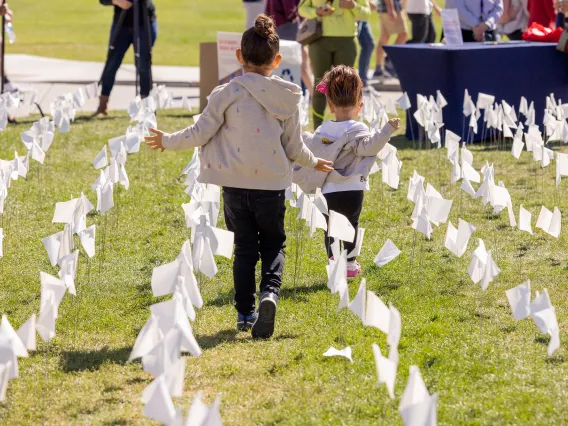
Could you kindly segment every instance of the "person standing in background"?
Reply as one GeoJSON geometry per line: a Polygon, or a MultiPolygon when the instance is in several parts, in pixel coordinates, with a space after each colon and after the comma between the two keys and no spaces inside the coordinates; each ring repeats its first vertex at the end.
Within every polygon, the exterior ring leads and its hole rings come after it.
{"type": "Polygon", "coordinates": [[[528,22],[528,26],[532,25],[532,23],[537,23],[545,27],[552,29],[554,29],[556,24],[556,12],[554,7],[553,0],[528,0],[528,4],[527,6],[529,14],[528,22]]]}
{"type": "MultiPolygon", "coordinates": [[[[299,0],[267,0],[266,5],[266,10],[265,14],[270,17],[275,21],[277,33],[281,40],[296,41],[301,19],[298,13],[299,0]]],[[[309,57],[308,48],[302,45],[302,81],[305,87],[312,96],[313,90],[314,78],[309,57]]]]}
{"type": "Polygon", "coordinates": [[[527,30],[529,16],[527,8],[528,0],[503,0],[503,13],[499,21],[498,29],[501,34],[505,34],[510,40],[517,41],[522,40],[522,34],[527,30]]]}
{"type": "MultiPolygon", "coordinates": [[[[115,34],[121,14],[125,11],[126,15],[117,35],[114,45],[114,49],[109,54],[102,78],[102,85],[99,106],[94,115],[96,117],[107,115],[109,97],[115,82],[116,74],[130,45],[134,43],[134,16],[132,0],[99,0],[102,5],[109,6],[114,6],[114,15],[110,33],[110,39],[115,34]]],[[[145,99],[150,93],[151,89],[150,66],[150,51],[157,37],[158,28],[154,4],[152,0],[144,0],[144,4],[140,4],[139,11],[140,15],[139,20],[140,56],[138,66],[138,71],[140,78],[140,96],[145,99]],[[144,13],[147,13],[150,21],[150,36],[152,45],[148,47],[148,38],[144,25],[144,13]]]]}
{"type": "Polygon", "coordinates": [[[436,40],[436,31],[433,23],[432,10],[436,11],[437,15],[441,16],[441,10],[439,6],[431,0],[407,0],[406,10],[410,21],[411,21],[412,39],[407,42],[410,43],[434,43],[436,40]]]}
{"type": "Polygon", "coordinates": [[[457,9],[461,26],[463,42],[472,42],[495,41],[495,30],[503,12],[503,0],[446,0],[445,9],[457,9]]]}
{"type": "MultiPolygon", "coordinates": [[[[375,43],[369,21],[358,21],[358,40],[360,45],[359,62],[359,75],[365,88],[368,84],[368,72],[372,55],[375,48],[375,43]]],[[[370,5],[371,11],[375,11],[379,8],[374,1],[370,1],[370,5]]]]}
{"type": "MultiPolygon", "coordinates": [[[[341,65],[354,66],[357,55],[357,44],[355,38],[357,34],[357,20],[369,20],[371,11],[369,0],[301,0],[299,7],[299,15],[307,19],[320,19],[322,23],[322,37],[309,45],[309,54],[315,78],[315,85],[319,84],[324,74],[334,66],[341,65]]],[[[314,127],[317,128],[322,124],[327,103],[325,95],[318,91],[314,91],[313,98],[313,113],[314,127]]]]}
{"type": "Polygon", "coordinates": [[[255,21],[258,15],[264,14],[265,10],[265,0],[243,0],[243,4],[246,12],[246,17],[245,30],[254,26],[255,25],[255,21]]]}
{"type": "Polygon", "coordinates": [[[376,67],[374,75],[375,78],[389,77],[398,78],[395,69],[391,61],[386,55],[382,46],[387,45],[392,35],[398,35],[394,44],[405,44],[408,38],[407,17],[402,5],[401,0],[380,0],[378,6],[378,10],[380,18],[380,38],[376,50],[376,67]]]}

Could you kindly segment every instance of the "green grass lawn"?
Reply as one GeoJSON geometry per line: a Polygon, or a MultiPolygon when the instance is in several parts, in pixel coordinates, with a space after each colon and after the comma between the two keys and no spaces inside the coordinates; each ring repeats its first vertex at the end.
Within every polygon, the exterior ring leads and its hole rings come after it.
{"type": "MultiPolygon", "coordinates": [[[[63,0],[38,1],[30,0],[19,0],[9,3],[15,14],[14,26],[17,34],[17,42],[13,45],[7,44],[7,53],[21,53],[77,60],[104,61],[106,57],[113,7],[103,7],[95,0],[86,0],[71,2],[63,0]]],[[[195,66],[199,65],[199,43],[204,42],[215,41],[217,31],[242,32],[244,28],[245,13],[241,0],[156,0],[159,29],[159,34],[153,53],[153,64],[158,65],[172,65],[195,66]]],[[[378,36],[378,15],[373,13],[372,26],[376,36],[378,36]]],[[[126,58],[127,62],[132,63],[133,55],[129,53],[126,58]]],[[[440,20],[436,16],[436,24],[439,34],[440,20]]]]}
{"type": "MultiPolygon", "coordinates": [[[[568,259],[566,221],[559,241],[537,229],[534,236],[509,228],[506,212],[497,217],[449,182],[450,169],[445,150],[418,151],[398,136],[394,141],[403,164],[399,191],[383,188],[376,174],[372,178],[360,224],[367,230],[360,260],[368,288],[401,311],[402,333],[395,402],[390,400],[384,385],[378,386],[371,346],[374,342],[386,350],[386,336],[376,329],[363,327],[359,319],[347,309],[337,313],[338,298],[326,289],[325,257],[321,230],[311,240],[294,219],[296,210],[287,211],[288,260],[274,338],[267,341],[253,341],[248,335],[235,332],[231,262],[217,257],[219,272],[215,279],[200,279],[205,306],[197,312],[195,333],[204,355],[187,361],[184,396],[174,402],[187,408],[196,392],[202,390],[208,404],[221,392],[223,421],[228,425],[402,424],[397,408],[407,380],[409,365],[418,365],[430,393],[439,393],[438,418],[441,425],[558,425],[568,423],[567,394],[568,259]],[[406,200],[407,181],[415,169],[446,197],[455,200],[450,217],[455,225],[459,216],[477,227],[465,255],[459,260],[443,247],[446,225],[436,228],[430,241],[418,236],[412,261],[411,203],[406,200]],[[504,291],[530,278],[533,290],[548,288],[561,328],[561,347],[551,359],[546,356],[547,339],[530,320],[514,322],[504,291]],[[502,271],[485,293],[467,277],[467,268],[478,237],[484,240],[502,271]],[[403,251],[399,258],[379,270],[372,260],[388,237],[403,251]],[[352,346],[354,364],[321,356],[331,345],[340,348],[352,346]],[[296,263],[298,241],[305,246],[296,263]],[[294,270],[299,265],[301,270],[294,286],[294,270]]],[[[144,147],[139,154],[130,155],[126,166],[132,186],[115,194],[116,207],[103,218],[89,215],[87,224],[97,224],[97,242],[107,230],[104,260],[100,251],[90,262],[81,254],[77,281],[77,297],[66,295],[60,307],[56,338],[47,344],[38,342],[38,350],[20,362],[20,377],[10,382],[6,401],[0,405],[0,422],[7,425],[66,424],[152,424],[142,416],[141,392],[152,380],[138,362],[126,363],[137,334],[149,316],[149,305],[163,299],[151,296],[150,279],[154,267],[174,260],[187,236],[181,204],[188,200],[178,176],[192,152],[155,154],[144,147]]],[[[119,113],[103,121],[77,120],[69,134],[58,134],[43,167],[33,162],[27,180],[12,183],[4,216],[4,256],[1,261],[0,308],[16,329],[40,307],[40,271],[57,274],[50,265],[41,239],[62,229],[61,224],[51,224],[55,203],[85,193],[93,203],[97,198],[89,188],[98,175],[91,162],[105,141],[124,132],[129,118],[119,113]]],[[[558,205],[566,218],[568,210],[565,181],[557,193],[554,186],[554,165],[535,173],[527,152],[517,161],[505,150],[474,146],[474,167],[479,170],[486,160],[495,163],[496,181],[503,180],[512,195],[516,213],[521,203],[533,213],[533,229],[542,202],[549,208],[558,205]]],[[[12,158],[14,150],[25,151],[18,134],[30,125],[25,122],[1,134],[0,158],[12,158]]],[[[170,131],[191,124],[188,114],[171,110],[158,115],[160,128],[170,131]]],[[[360,278],[350,281],[350,297],[355,297],[360,278]]]]}

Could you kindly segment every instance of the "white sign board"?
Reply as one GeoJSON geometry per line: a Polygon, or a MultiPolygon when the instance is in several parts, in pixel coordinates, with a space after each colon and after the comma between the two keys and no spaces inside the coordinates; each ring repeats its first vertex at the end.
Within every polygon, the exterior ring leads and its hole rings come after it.
{"type": "Polygon", "coordinates": [[[442,9],[442,24],[444,35],[446,42],[446,46],[463,46],[463,39],[461,31],[461,27],[458,13],[457,9],[442,9]]]}
{"type": "Polygon", "coordinates": [[[240,48],[242,35],[238,33],[218,32],[217,35],[217,45],[218,67],[219,83],[222,84],[229,82],[233,78],[238,75],[242,75],[242,69],[236,57],[236,50],[240,48]]]}
{"type": "MultiPolygon", "coordinates": [[[[242,68],[236,58],[236,50],[240,48],[242,35],[239,33],[217,32],[217,45],[219,78],[219,83],[222,84],[229,82],[232,78],[242,74],[242,68]]],[[[302,58],[301,45],[294,41],[290,41],[280,40],[280,51],[282,58],[279,68],[274,71],[273,74],[279,76],[285,80],[301,85],[301,70],[302,58]]]]}

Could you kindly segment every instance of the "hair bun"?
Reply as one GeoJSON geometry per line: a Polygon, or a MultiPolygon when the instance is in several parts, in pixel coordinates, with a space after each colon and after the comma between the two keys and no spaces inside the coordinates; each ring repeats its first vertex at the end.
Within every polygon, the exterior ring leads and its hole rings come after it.
{"type": "Polygon", "coordinates": [[[258,15],[255,21],[255,26],[254,26],[256,34],[257,34],[263,38],[267,39],[276,34],[274,21],[266,15],[262,14],[258,15]]]}

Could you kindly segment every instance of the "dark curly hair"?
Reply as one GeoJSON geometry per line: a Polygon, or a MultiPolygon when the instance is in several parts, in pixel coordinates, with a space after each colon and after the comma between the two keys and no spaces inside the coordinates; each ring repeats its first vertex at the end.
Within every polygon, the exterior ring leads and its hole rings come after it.
{"type": "Polygon", "coordinates": [[[328,101],[336,107],[341,108],[348,108],[358,106],[362,100],[362,88],[363,84],[357,72],[354,68],[343,65],[339,65],[327,72],[322,79],[326,86],[326,96],[328,101]]]}
{"type": "Polygon", "coordinates": [[[267,65],[273,62],[276,57],[279,53],[279,44],[280,40],[276,30],[274,21],[266,15],[262,14],[257,16],[254,26],[244,32],[241,42],[241,49],[244,62],[250,64],[257,66],[267,65]]]}

